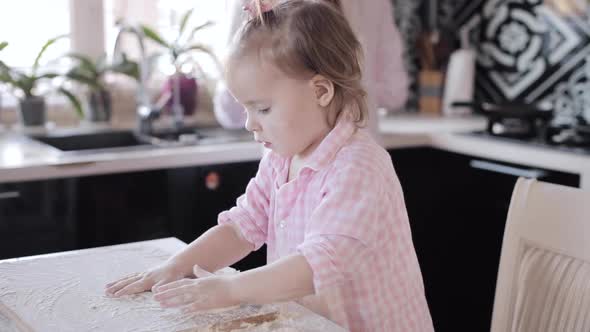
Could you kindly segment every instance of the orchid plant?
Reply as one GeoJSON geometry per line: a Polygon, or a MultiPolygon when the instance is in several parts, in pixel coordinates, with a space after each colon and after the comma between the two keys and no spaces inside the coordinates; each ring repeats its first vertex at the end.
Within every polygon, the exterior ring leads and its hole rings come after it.
{"type": "MultiPolygon", "coordinates": [[[[40,61],[46,50],[52,45],[62,38],[67,38],[67,35],[61,35],[54,38],[49,39],[41,48],[36,57],[29,73],[8,65],[0,60],[0,82],[5,84],[20,92],[21,96],[21,100],[31,99],[35,97],[40,97],[36,91],[39,83],[45,80],[50,80],[57,77],[62,77],[58,72],[47,72],[41,73],[40,66],[40,61]]],[[[63,86],[59,86],[56,91],[65,96],[70,102],[79,116],[83,116],[81,104],[76,96],[70,91],[63,86]]],[[[6,41],[0,44],[0,51],[9,45],[6,41]]]]}

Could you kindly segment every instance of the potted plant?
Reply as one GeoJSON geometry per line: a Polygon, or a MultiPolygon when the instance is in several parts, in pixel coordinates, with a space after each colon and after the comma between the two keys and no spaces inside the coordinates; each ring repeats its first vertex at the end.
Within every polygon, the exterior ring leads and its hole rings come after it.
{"type": "Polygon", "coordinates": [[[106,87],[105,76],[109,73],[118,73],[139,80],[139,68],[137,63],[128,59],[125,54],[109,63],[105,54],[101,56],[96,60],[94,60],[88,56],[77,53],[71,53],[64,56],[75,60],[74,66],[67,72],[65,76],[75,81],[83,83],[88,87],[87,98],[87,103],[84,109],[86,120],[93,122],[108,122],[112,113],[111,106],[111,95],[106,87]]]}
{"type": "MultiPolygon", "coordinates": [[[[21,123],[25,126],[40,126],[45,124],[46,111],[45,98],[36,91],[39,82],[60,76],[58,73],[52,72],[39,73],[40,60],[47,48],[60,39],[68,36],[63,35],[48,40],[42,47],[36,57],[32,67],[30,73],[26,73],[18,69],[10,67],[0,60],[0,82],[11,86],[19,99],[21,123]]],[[[78,115],[82,117],[82,110],[81,105],[76,96],[63,86],[59,86],[56,91],[63,95],[70,101],[78,115]]],[[[5,41],[1,49],[5,48],[8,45],[5,41]]]]}
{"type": "Polygon", "coordinates": [[[213,23],[209,21],[194,28],[187,34],[187,25],[194,9],[191,9],[182,15],[179,28],[173,41],[166,40],[152,28],[146,25],[139,25],[144,36],[166,49],[166,53],[170,56],[171,62],[175,66],[175,71],[173,75],[167,79],[161,91],[160,100],[166,100],[166,106],[168,110],[172,109],[177,121],[181,121],[178,117],[182,118],[182,114],[192,114],[198,102],[198,86],[195,78],[181,71],[181,66],[186,62],[191,61],[190,54],[196,51],[203,52],[211,57],[219,67],[219,63],[213,52],[206,46],[200,43],[195,42],[195,37],[196,33],[203,29],[212,25],[213,23]]]}

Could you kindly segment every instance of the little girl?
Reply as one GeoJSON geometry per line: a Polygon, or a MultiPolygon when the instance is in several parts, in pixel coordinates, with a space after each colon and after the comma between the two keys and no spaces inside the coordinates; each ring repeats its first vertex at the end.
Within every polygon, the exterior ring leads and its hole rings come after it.
{"type": "Polygon", "coordinates": [[[336,7],[317,0],[286,0],[273,8],[258,0],[249,7],[254,16],[239,31],[228,59],[226,80],[233,95],[245,108],[247,115],[246,127],[260,143],[270,150],[261,160],[259,170],[233,208],[220,214],[216,225],[162,265],[108,284],[105,292],[113,297],[150,290],[163,307],[179,307],[188,312],[251,303],[266,303],[295,300],[351,331],[433,331],[432,323],[425,298],[421,274],[412,241],[402,190],[387,152],[372,140],[368,133],[358,129],[366,122],[367,106],[361,80],[360,45],[343,15],[336,7]],[[235,263],[266,243],[268,248],[267,265],[231,276],[216,276],[208,273],[235,263]]]}

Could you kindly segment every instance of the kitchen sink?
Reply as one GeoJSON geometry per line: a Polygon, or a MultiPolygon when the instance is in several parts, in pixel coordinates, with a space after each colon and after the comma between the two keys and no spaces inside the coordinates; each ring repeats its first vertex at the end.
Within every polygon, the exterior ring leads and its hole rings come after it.
{"type": "Polygon", "coordinates": [[[39,136],[31,136],[31,138],[65,152],[95,150],[119,148],[137,148],[154,147],[148,139],[136,135],[133,131],[123,130],[119,131],[106,131],[86,133],[71,133],[65,132],[39,136]]]}
{"type": "Polygon", "coordinates": [[[53,147],[65,153],[93,153],[113,151],[128,151],[167,147],[218,144],[252,140],[252,134],[243,129],[230,130],[219,127],[209,127],[205,128],[184,128],[180,130],[166,129],[159,130],[149,135],[140,135],[131,130],[112,130],[88,132],[65,130],[43,135],[30,136],[30,138],[53,147]]]}
{"type": "Polygon", "coordinates": [[[253,135],[244,129],[226,129],[219,127],[203,127],[201,128],[183,128],[179,130],[167,129],[169,130],[160,130],[151,134],[152,137],[166,141],[178,142],[179,144],[190,145],[194,144],[197,145],[218,144],[253,140],[253,135]]]}

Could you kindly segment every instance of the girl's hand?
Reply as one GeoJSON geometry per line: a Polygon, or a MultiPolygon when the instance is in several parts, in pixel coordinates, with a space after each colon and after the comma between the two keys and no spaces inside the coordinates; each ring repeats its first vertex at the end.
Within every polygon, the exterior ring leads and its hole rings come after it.
{"type": "Polygon", "coordinates": [[[105,286],[106,287],[105,292],[107,296],[119,297],[125,295],[140,293],[151,289],[153,291],[155,287],[157,287],[183,278],[186,276],[180,271],[170,261],[151,269],[146,272],[132,274],[110,283],[105,286]]]}
{"type": "Polygon", "coordinates": [[[154,299],[159,302],[162,307],[182,307],[182,311],[186,313],[234,306],[240,304],[233,291],[235,287],[232,276],[217,276],[202,269],[195,264],[193,271],[197,279],[184,279],[169,283],[155,288],[155,292],[154,299]]]}

